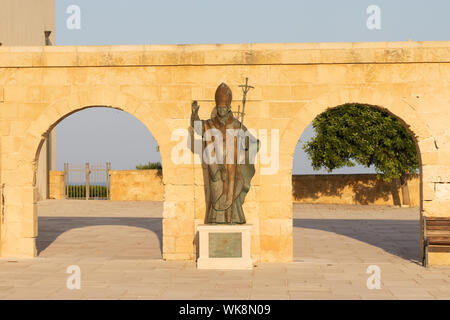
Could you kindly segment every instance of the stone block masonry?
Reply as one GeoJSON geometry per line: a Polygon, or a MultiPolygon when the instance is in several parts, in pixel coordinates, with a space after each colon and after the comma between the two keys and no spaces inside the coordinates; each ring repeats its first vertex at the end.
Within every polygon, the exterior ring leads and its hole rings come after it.
{"type": "Polygon", "coordinates": [[[0,47],[0,185],[4,185],[3,221],[0,227],[0,255],[5,257],[36,256],[36,193],[37,152],[49,131],[68,115],[88,107],[103,106],[120,109],[136,117],[149,129],[160,148],[164,189],[163,259],[195,259],[195,225],[203,219],[205,203],[200,165],[195,163],[179,165],[173,162],[172,151],[179,142],[171,138],[176,129],[189,127],[191,100],[199,100],[201,119],[208,118],[213,108],[214,91],[221,82],[226,82],[234,92],[233,110],[237,109],[241,97],[239,86],[247,77],[256,90],[247,97],[246,126],[254,129],[279,130],[278,167],[270,175],[262,174],[266,164],[257,165],[255,179],[244,208],[249,223],[253,225],[251,237],[253,262],[292,262],[292,222],[292,163],[296,145],[302,133],[315,117],[329,108],[352,102],[373,105],[387,110],[403,122],[416,141],[421,161],[421,214],[428,216],[450,216],[450,201],[446,184],[450,184],[450,114],[448,110],[450,98],[450,42],[409,42],[283,44],[177,45],[123,46],[0,47]],[[266,227],[275,220],[277,228],[266,227]],[[270,213],[266,208],[279,208],[270,213]]]}

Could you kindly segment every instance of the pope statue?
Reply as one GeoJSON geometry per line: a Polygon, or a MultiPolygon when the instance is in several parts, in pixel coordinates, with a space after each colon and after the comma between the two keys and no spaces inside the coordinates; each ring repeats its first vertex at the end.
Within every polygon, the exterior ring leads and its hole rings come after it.
{"type": "Polygon", "coordinates": [[[203,146],[202,159],[208,170],[207,184],[207,208],[205,220],[205,224],[242,224],[246,223],[242,206],[249,190],[251,180],[255,173],[254,160],[259,147],[259,142],[247,129],[239,120],[235,118],[231,110],[232,92],[226,84],[222,82],[217,89],[215,95],[216,106],[210,119],[201,121],[198,114],[199,106],[195,100],[192,104],[191,125],[203,139],[203,146]]]}

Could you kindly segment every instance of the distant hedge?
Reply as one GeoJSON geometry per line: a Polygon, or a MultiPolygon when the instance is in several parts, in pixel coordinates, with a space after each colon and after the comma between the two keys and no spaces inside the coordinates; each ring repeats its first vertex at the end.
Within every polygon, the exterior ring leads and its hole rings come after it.
{"type": "Polygon", "coordinates": [[[136,167],[137,170],[142,170],[157,169],[161,170],[162,168],[162,166],[160,162],[150,162],[149,160],[148,164],[138,165],[136,167]]]}
{"type": "MultiPolygon", "coordinates": [[[[67,194],[68,198],[86,198],[86,186],[84,185],[71,185],[67,187],[67,194]]],[[[90,186],[89,187],[89,193],[90,197],[89,198],[91,199],[99,197],[103,198],[107,198],[108,193],[108,190],[106,186],[98,186],[92,185],[90,186]]]]}

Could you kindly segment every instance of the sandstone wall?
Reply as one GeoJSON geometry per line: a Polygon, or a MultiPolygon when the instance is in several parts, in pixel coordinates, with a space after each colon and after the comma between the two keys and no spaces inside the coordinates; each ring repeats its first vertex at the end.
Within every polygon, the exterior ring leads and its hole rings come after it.
{"type": "Polygon", "coordinates": [[[110,200],[121,201],[164,201],[164,187],[162,181],[162,172],[159,170],[110,170],[110,188],[111,186],[110,200]]]}
{"type": "MultiPolygon", "coordinates": [[[[403,198],[399,181],[395,180],[388,182],[378,180],[375,174],[355,174],[349,175],[333,174],[331,175],[294,175],[292,180],[293,186],[293,201],[297,203],[343,204],[383,205],[392,205],[397,206],[403,204],[403,198]]],[[[411,176],[408,181],[411,206],[416,207],[420,206],[420,180],[418,176],[411,176]]]]}
{"type": "MultiPolygon", "coordinates": [[[[110,170],[110,200],[117,201],[164,201],[164,187],[162,181],[162,172],[159,170],[110,170]]],[[[49,171],[50,191],[50,199],[64,199],[64,171],[49,171]]]]}
{"type": "MultiPolygon", "coordinates": [[[[344,175],[336,174],[334,175],[292,175],[292,200],[296,203],[341,204],[386,205],[398,206],[404,202],[398,179],[387,183],[379,179],[373,174],[360,174],[344,175]]],[[[158,170],[110,170],[111,200],[120,201],[164,201],[164,187],[162,181],[162,173],[158,170]]],[[[64,199],[64,171],[50,171],[50,199],[64,199]]],[[[408,182],[411,206],[416,207],[420,206],[420,183],[418,176],[411,176],[408,182]]]]}
{"type": "Polygon", "coordinates": [[[63,199],[65,198],[64,185],[64,171],[49,171],[49,199],[63,199]]]}
{"type": "MultiPolygon", "coordinates": [[[[269,147],[272,138],[279,142],[272,153],[270,147],[266,154],[275,156],[272,161],[259,161],[244,207],[248,223],[252,225],[252,257],[255,262],[288,262],[293,260],[292,223],[292,163],[296,145],[302,133],[315,117],[328,109],[350,102],[368,104],[388,110],[402,121],[414,137],[420,154],[422,174],[422,214],[428,216],[450,216],[450,42],[408,42],[197,45],[0,47],[0,185],[4,185],[3,223],[0,227],[0,256],[36,256],[37,218],[36,157],[44,139],[57,123],[74,112],[93,106],[107,106],[125,111],[139,119],[151,132],[160,147],[163,170],[164,197],[163,236],[163,259],[195,259],[196,249],[194,240],[196,225],[204,222],[205,206],[204,171],[191,150],[186,151],[181,162],[173,154],[179,145],[187,146],[187,141],[174,133],[188,129],[192,100],[200,101],[199,117],[208,119],[214,106],[214,92],[220,82],[226,82],[233,91],[233,111],[241,102],[240,86],[248,76],[250,85],[255,87],[247,97],[245,126],[260,132],[267,129],[269,147]]],[[[262,149],[257,159],[267,160],[262,149]]]]}

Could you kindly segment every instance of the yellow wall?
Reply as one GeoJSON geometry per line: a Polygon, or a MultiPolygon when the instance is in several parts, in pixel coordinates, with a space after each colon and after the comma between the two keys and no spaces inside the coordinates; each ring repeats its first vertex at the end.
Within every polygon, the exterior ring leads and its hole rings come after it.
{"type": "Polygon", "coordinates": [[[53,31],[50,35],[51,42],[54,44],[55,28],[55,11],[54,4],[55,0],[1,0],[0,5],[0,42],[4,46],[32,46],[45,45],[45,38],[44,31],[53,31]]]}
{"type": "MultiPolygon", "coordinates": [[[[343,204],[385,205],[399,205],[403,204],[403,198],[400,185],[398,180],[394,180],[390,182],[386,182],[377,179],[376,174],[362,174],[348,175],[335,174],[331,175],[294,175],[292,180],[293,186],[293,201],[299,203],[343,204]]],[[[420,180],[418,176],[413,176],[408,180],[408,184],[411,206],[416,207],[420,206],[420,180]]]]}
{"type": "MultiPolygon", "coordinates": [[[[162,171],[158,170],[110,170],[110,200],[117,201],[164,201],[164,187],[162,181],[162,171]]],[[[64,199],[64,171],[50,171],[49,175],[50,199],[64,199]]]]}
{"type": "Polygon", "coordinates": [[[164,187],[162,181],[162,172],[159,170],[110,170],[110,187],[111,189],[110,200],[121,201],[164,201],[164,187]]]}
{"type": "Polygon", "coordinates": [[[192,99],[200,103],[199,115],[203,119],[209,118],[214,104],[214,92],[220,82],[226,82],[233,91],[232,109],[236,110],[241,98],[240,86],[247,77],[254,88],[247,97],[245,126],[256,130],[268,129],[270,139],[272,129],[279,133],[278,169],[269,175],[261,174],[268,165],[259,163],[244,205],[247,222],[252,225],[252,259],[256,262],[285,262],[293,260],[292,231],[292,165],[296,145],[302,133],[315,117],[329,108],[350,102],[374,105],[384,108],[401,119],[414,136],[420,151],[422,170],[422,214],[429,216],[450,216],[450,80],[450,42],[410,42],[280,44],[101,46],[0,47],[0,183],[5,184],[5,225],[1,227],[1,256],[34,256],[36,252],[35,241],[37,234],[37,199],[36,176],[37,150],[51,128],[69,114],[90,106],[108,106],[126,111],[137,118],[149,129],[159,145],[162,161],[164,190],[163,259],[195,259],[195,226],[205,220],[205,192],[202,166],[193,162],[193,153],[189,152],[190,164],[177,164],[172,157],[172,151],[181,142],[171,136],[175,129],[188,129],[192,99]]]}
{"type": "MultiPolygon", "coordinates": [[[[401,188],[398,181],[385,182],[377,179],[375,174],[354,174],[352,175],[292,175],[292,189],[293,201],[297,203],[342,204],[385,205],[393,205],[397,206],[403,203],[401,188]]],[[[162,172],[158,170],[110,170],[111,201],[164,201],[164,186],[162,182],[162,172]]],[[[50,171],[50,199],[64,199],[64,171],[50,171]]],[[[420,205],[420,199],[419,176],[414,176],[409,179],[408,184],[410,195],[411,206],[416,207],[420,205]]]]}
{"type": "Polygon", "coordinates": [[[64,185],[64,171],[49,171],[49,199],[63,199],[65,198],[64,185]]]}

